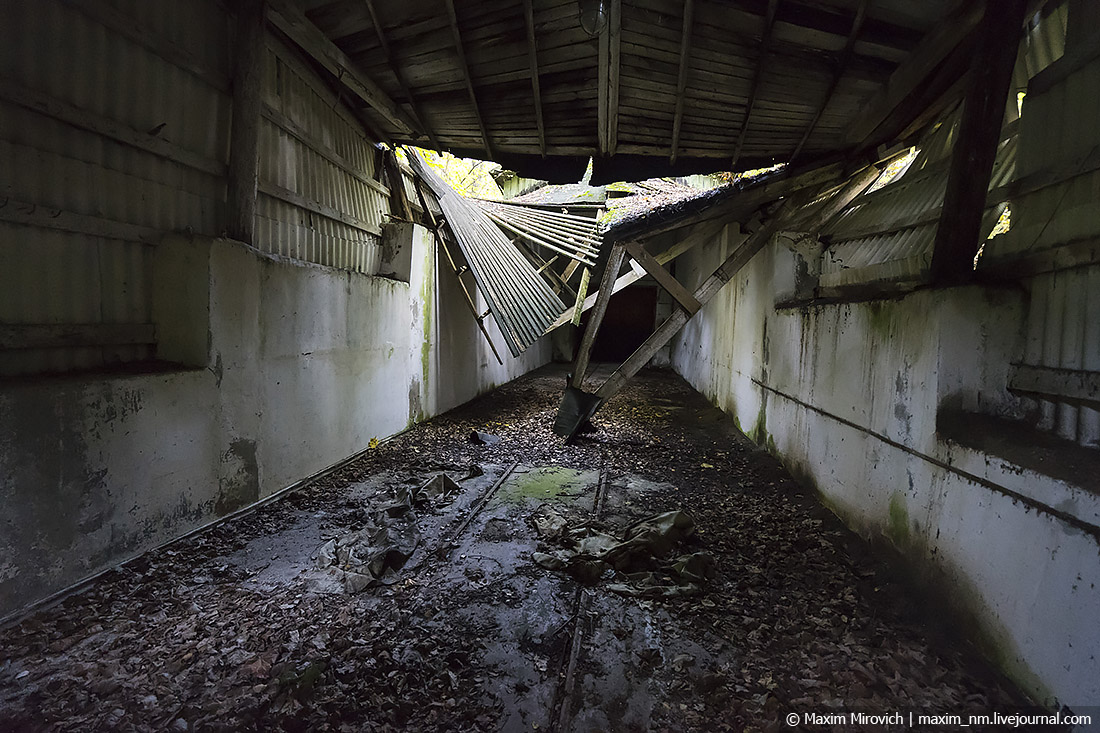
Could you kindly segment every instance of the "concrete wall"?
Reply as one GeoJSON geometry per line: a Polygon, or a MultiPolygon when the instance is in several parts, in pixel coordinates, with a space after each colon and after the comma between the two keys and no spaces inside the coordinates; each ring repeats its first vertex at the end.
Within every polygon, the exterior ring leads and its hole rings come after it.
{"type": "MultiPolygon", "coordinates": [[[[792,253],[775,242],[759,254],[682,332],[673,345],[673,365],[688,381],[735,417],[743,431],[776,453],[795,474],[817,488],[826,504],[862,535],[894,545],[938,604],[948,603],[975,624],[973,632],[996,663],[1041,700],[1083,707],[1100,699],[1100,573],[1097,529],[1100,525],[1100,482],[1095,477],[1076,484],[1022,467],[1010,459],[959,445],[937,433],[937,418],[949,409],[1011,416],[1019,407],[1005,389],[1008,366],[1020,353],[1028,296],[1023,289],[960,288],[918,292],[896,299],[776,310],[776,294],[793,266],[792,253]]],[[[692,287],[718,264],[741,235],[728,229],[723,242],[691,252],[676,262],[681,281],[692,287]]]]}
{"type": "Polygon", "coordinates": [[[160,373],[91,375],[28,379],[0,384],[0,505],[5,507],[0,534],[0,615],[11,612],[113,564],[264,497],[419,421],[448,409],[550,360],[546,338],[521,357],[497,366],[463,303],[450,270],[439,270],[428,233],[408,224],[404,234],[413,253],[410,283],[278,259],[232,241],[174,235],[155,248],[153,309],[161,354],[193,367],[160,373]]]}

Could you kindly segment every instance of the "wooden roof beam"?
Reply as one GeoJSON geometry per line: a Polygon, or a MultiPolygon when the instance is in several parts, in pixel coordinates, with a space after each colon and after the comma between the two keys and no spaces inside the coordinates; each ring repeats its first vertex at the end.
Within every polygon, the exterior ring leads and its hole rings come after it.
{"type": "Polygon", "coordinates": [[[851,29],[844,48],[840,55],[830,83],[822,100],[799,142],[795,147],[788,161],[788,165],[792,164],[801,152],[835,93],[841,79],[850,64],[856,42],[864,25],[869,0],[861,0],[856,10],[851,29]]]}
{"type": "Polygon", "coordinates": [[[854,120],[849,126],[845,142],[863,148],[882,142],[876,134],[880,127],[912,96],[924,88],[928,80],[935,75],[939,67],[971,33],[982,17],[985,1],[962,3],[957,13],[938,24],[913,51],[908,59],[896,69],[885,86],[854,120]]]}
{"type": "Polygon", "coordinates": [[[547,148],[541,96],[539,70],[537,54],[537,41],[534,27],[533,0],[523,0],[529,60],[534,107],[539,144],[540,153],[544,158],[547,153],[547,148]]]}
{"type": "Polygon", "coordinates": [[[473,109],[474,115],[478,125],[487,159],[492,160],[495,156],[485,124],[481,113],[465,53],[456,11],[455,9],[454,0],[445,0],[454,43],[460,67],[473,109]]]}
{"type": "Polygon", "coordinates": [[[972,57],[962,114],[952,154],[947,184],[932,254],[931,271],[933,282],[940,285],[964,284],[973,280],[976,254],[982,242],[981,227],[988,194],[988,187],[1000,140],[1006,100],[1020,42],[1020,31],[1027,7],[1027,0],[1001,0],[988,4],[979,29],[980,35],[977,51],[972,57]]]}
{"type": "Polygon", "coordinates": [[[438,140],[432,129],[426,122],[426,118],[409,85],[400,64],[395,62],[380,19],[376,11],[374,0],[364,0],[368,12],[380,46],[388,66],[396,78],[405,97],[408,101],[418,125],[426,134],[434,149],[441,150],[438,140]]]}
{"type": "Polygon", "coordinates": [[[614,155],[617,147],[618,117],[621,48],[621,0],[611,0],[609,19],[609,51],[610,55],[608,81],[608,127],[607,142],[609,155],[614,155]]]}
{"type": "Polygon", "coordinates": [[[291,0],[268,0],[268,20],[324,68],[403,135],[416,139],[424,137],[423,131],[384,91],[317,28],[291,0]]]}
{"type": "Polygon", "coordinates": [[[764,72],[779,3],[779,0],[768,0],[768,6],[763,21],[763,26],[759,54],[746,107],[744,119],[735,144],[731,162],[731,168],[735,167],[740,157],[746,137],[752,112],[755,105],[761,82],[764,72]]]}
{"type": "Polygon", "coordinates": [[[681,42],[679,58],[679,67],[676,98],[669,160],[671,165],[675,164],[677,157],[682,123],[685,94],[689,68],[692,40],[694,0],[684,0],[681,42]]]}

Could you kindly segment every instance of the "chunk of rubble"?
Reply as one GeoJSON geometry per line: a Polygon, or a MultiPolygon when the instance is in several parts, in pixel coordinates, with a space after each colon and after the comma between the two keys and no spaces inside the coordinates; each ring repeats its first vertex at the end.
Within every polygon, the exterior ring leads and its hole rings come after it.
{"type": "Polygon", "coordinates": [[[618,593],[645,598],[674,597],[701,593],[705,583],[714,577],[716,569],[713,556],[703,551],[685,552],[686,544],[694,538],[694,521],[683,511],[672,511],[645,518],[629,526],[616,537],[589,523],[573,525],[562,515],[547,505],[542,505],[530,520],[541,540],[558,544],[562,548],[552,553],[534,552],[531,559],[541,567],[556,571],[564,571],[584,584],[595,584],[607,578],[616,579],[606,588],[618,593]]]}

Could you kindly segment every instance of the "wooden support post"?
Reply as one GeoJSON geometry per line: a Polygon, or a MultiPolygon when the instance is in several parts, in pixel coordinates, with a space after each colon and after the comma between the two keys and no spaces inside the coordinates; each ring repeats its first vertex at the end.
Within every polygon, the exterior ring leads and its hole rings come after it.
{"type": "MultiPolygon", "coordinates": [[[[802,213],[800,203],[788,199],[770,221],[742,242],[696,290],[693,297],[704,306],[769,242],[774,234],[786,228],[802,213]]],[[[641,370],[666,343],[674,337],[693,315],[682,309],[677,309],[657,329],[605,382],[595,393],[602,403],[619,391],[631,377],[641,370]]],[[[877,178],[878,169],[871,165],[855,176],[839,191],[820,205],[800,225],[812,231],[822,227],[877,178]]]]}
{"type": "Polygon", "coordinates": [[[701,307],[700,302],[677,280],[649,254],[639,242],[631,242],[626,245],[626,250],[635,261],[660,285],[665,289],[690,316],[695,314],[701,307]]]}
{"type": "Polygon", "coordinates": [[[386,148],[383,154],[383,166],[389,183],[390,203],[390,211],[391,215],[407,221],[413,221],[414,217],[412,207],[405,190],[403,175],[395,153],[392,149],[386,148]]]}
{"type": "Polygon", "coordinates": [[[577,296],[575,300],[574,311],[572,322],[575,327],[580,325],[583,312],[583,306],[586,296],[590,280],[591,273],[589,268],[585,267],[582,273],[580,285],[577,291],[577,296]]]}
{"type": "Polygon", "coordinates": [[[991,174],[997,151],[1008,89],[1019,46],[1020,31],[1027,5],[1026,0],[1004,0],[988,3],[981,23],[978,49],[972,61],[959,131],[953,150],[947,186],[932,256],[931,273],[933,283],[947,285],[970,282],[974,275],[974,259],[980,245],[981,226],[991,174]]]}
{"type": "Polygon", "coordinates": [[[596,336],[606,312],[613,290],[613,284],[617,276],[625,255],[625,249],[621,244],[615,244],[610,252],[602,278],[599,292],[597,298],[574,363],[571,385],[579,390],[582,386],[589,362],[590,353],[596,336]]]}
{"type": "Polygon", "coordinates": [[[227,193],[227,214],[226,231],[231,238],[253,244],[257,202],[259,135],[262,107],[262,72],[265,26],[265,0],[240,0],[237,4],[237,16],[235,45],[236,53],[233,81],[233,101],[227,193]]]}
{"type": "MultiPolygon", "coordinates": [[[[771,237],[784,226],[797,209],[788,201],[771,221],[749,237],[695,290],[694,297],[702,306],[710,301],[721,289],[746,263],[770,241],[771,237]]],[[[627,381],[641,370],[656,354],[687,322],[691,316],[686,310],[676,309],[635,352],[630,355],[595,393],[602,403],[620,391],[627,381]]]]}

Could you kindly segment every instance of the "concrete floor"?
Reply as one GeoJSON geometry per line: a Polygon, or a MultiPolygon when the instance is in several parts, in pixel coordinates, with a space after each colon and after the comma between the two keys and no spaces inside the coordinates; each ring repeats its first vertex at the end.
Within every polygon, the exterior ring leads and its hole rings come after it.
{"type": "Polygon", "coordinates": [[[949,623],[932,623],[899,572],[878,559],[769,457],[744,438],[726,417],[670,372],[646,372],[597,416],[597,432],[567,447],[550,433],[566,370],[550,366],[385,443],[351,464],[282,500],[137,559],[56,605],[0,631],[0,730],[205,730],[209,729],[602,731],[787,729],[786,715],[833,711],[975,713],[1014,710],[1028,702],[988,668],[949,623]],[[650,514],[682,508],[694,518],[697,533],[689,546],[715,558],[717,573],[696,595],[644,599],[610,590],[620,573],[587,585],[534,563],[531,553],[555,549],[533,526],[533,517],[550,508],[576,525],[587,522],[612,534],[650,514]],[[348,593],[347,567],[325,566],[323,547],[379,522],[379,511],[441,472],[455,480],[459,492],[449,499],[421,504],[391,520],[413,554],[382,584],[348,593]],[[489,445],[469,441],[473,429],[501,438],[489,445]]]}

